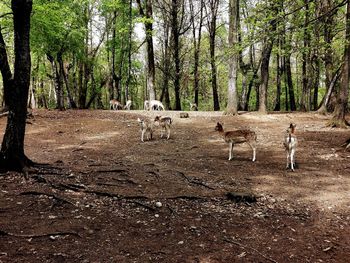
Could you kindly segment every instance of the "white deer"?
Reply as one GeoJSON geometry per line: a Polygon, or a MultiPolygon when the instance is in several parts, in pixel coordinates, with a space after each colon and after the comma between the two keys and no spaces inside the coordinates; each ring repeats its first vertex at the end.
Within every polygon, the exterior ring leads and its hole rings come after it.
{"type": "Polygon", "coordinates": [[[126,105],[125,104],[124,109],[129,110],[131,109],[132,101],[131,100],[127,100],[126,105]]]}
{"type": "Polygon", "coordinates": [[[289,127],[286,132],[284,139],[284,144],[283,142],[287,155],[287,160],[286,169],[288,169],[290,167],[292,171],[294,171],[295,165],[295,153],[297,145],[297,138],[295,134],[295,129],[296,125],[292,123],[291,123],[289,127]]]}

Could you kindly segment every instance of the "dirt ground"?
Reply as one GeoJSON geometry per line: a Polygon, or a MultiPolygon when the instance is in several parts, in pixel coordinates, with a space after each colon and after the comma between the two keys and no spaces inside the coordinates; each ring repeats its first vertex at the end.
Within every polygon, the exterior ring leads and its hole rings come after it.
{"type": "MultiPolygon", "coordinates": [[[[189,112],[189,119],[180,118],[180,112],[161,112],[161,116],[170,116],[174,119],[170,140],[161,139],[159,127],[155,131],[153,140],[141,143],[138,117],[154,118],[158,112],[132,111],[57,111],[35,110],[27,126],[25,146],[26,154],[35,162],[49,164],[30,171],[28,181],[19,173],[0,174],[0,262],[83,262],[183,262],[204,263],[239,262],[350,262],[350,153],[339,146],[350,137],[350,130],[332,129],[325,126],[330,116],[295,113],[260,115],[256,113],[243,113],[236,117],[223,116],[221,112],[189,112]],[[226,130],[241,128],[252,128],[258,135],[257,161],[253,163],[251,149],[246,145],[234,146],[234,159],[228,162],[228,146],[214,129],[217,121],[222,121],[226,130]],[[285,169],[286,156],[282,144],[284,133],[290,122],[296,123],[299,142],[296,155],[298,167],[294,172],[285,169]],[[232,199],[233,194],[243,195],[241,199],[232,199]]],[[[0,123],[0,134],[2,138],[7,118],[1,118],[0,123]]]]}

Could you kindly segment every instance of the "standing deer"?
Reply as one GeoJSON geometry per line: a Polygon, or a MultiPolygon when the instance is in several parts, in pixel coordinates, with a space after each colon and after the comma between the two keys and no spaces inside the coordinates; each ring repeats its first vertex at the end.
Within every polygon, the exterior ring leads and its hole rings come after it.
{"type": "Polygon", "coordinates": [[[297,143],[297,138],[295,134],[295,129],[296,125],[292,123],[291,123],[289,127],[286,132],[284,139],[284,144],[283,142],[287,155],[287,160],[286,169],[288,169],[290,167],[292,171],[294,171],[295,165],[295,154],[297,143]]]}
{"type": "Polygon", "coordinates": [[[111,101],[110,99],[110,109],[116,110],[121,109],[123,108],[122,104],[117,100],[116,99],[112,99],[111,101]]]}
{"type": "Polygon", "coordinates": [[[153,136],[153,124],[150,120],[146,120],[138,118],[138,122],[140,123],[141,129],[141,141],[144,142],[144,136],[146,133],[146,136],[147,140],[151,140],[153,136]]]}
{"type": "Polygon", "coordinates": [[[156,116],[154,120],[154,122],[158,122],[161,127],[161,139],[163,136],[163,132],[167,132],[167,139],[171,138],[170,137],[171,128],[172,120],[170,117],[166,117],[156,116]]]}
{"type": "Polygon", "coordinates": [[[129,110],[131,109],[132,101],[131,100],[127,100],[126,105],[125,104],[124,109],[129,110]]]}
{"type": "Polygon", "coordinates": [[[247,129],[238,130],[225,132],[221,123],[217,122],[217,124],[214,130],[219,132],[219,133],[223,138],[225,142],[229,143],[229,159],[227,160],[232,160],[233,156],[232,155],[233,148],[235,144],[247,143],[251,148],[253,151],[253,156],[252,161],[254,162],[256,159],[256,145],[257,137],[255,132],[247,129]]]}

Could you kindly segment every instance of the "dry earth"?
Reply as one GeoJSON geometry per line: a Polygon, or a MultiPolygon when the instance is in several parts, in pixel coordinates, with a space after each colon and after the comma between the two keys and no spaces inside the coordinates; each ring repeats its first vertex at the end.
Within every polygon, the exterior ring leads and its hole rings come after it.
{"type": "MultiPolygon", "coordinates": [[[[0,175],[0,262],[190,262],[207,263],[230,262],[350,262],[350,152],[345,152],[340,146],[350,135],[348,130],[329,129],[325,125],[330,116],[294,113],[261,115],[254,113],[243,113],[237,117],[226,117],[220,112],[190,112],[190,119],[179,119],[179,112],[160,112],[174,118],[172,134],[170,140],[160,139],[160,130],[156,130],[153,140],[141,143],[137,117],[155,117],[156,112],[132,111],[55,111],[35,110],[27,128],[25,147],[27,155],[35,162],[49,164],[30,171],[28,181],[21,174],[9,173],[0,175]],[[224,121],[224,129],[251,128],[258,134],[257,162],[251,162],[251,149],[245,145],[234,147],[234,160],[228,161],[228,147],[214,130],[217,120],[224,121]],[[282,143],[284,133],[290,122],[296,123],[299,142],[296,156],[298,167],[294,173],[285,169],[285,155],[282,143]],[[243,193],[252,198],[232,199],[228,194],[243,193]]],[[[0,121],[1,138],[7,121],[3,117],[0,121]]]]}

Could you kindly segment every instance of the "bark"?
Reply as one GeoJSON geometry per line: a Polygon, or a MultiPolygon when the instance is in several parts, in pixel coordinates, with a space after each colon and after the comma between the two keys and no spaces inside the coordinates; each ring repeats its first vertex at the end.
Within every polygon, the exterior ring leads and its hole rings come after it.
{"type": "Polygon", "coordinates": [[[129,0],[129,25],[128,44],[128,73],[126,81],[125,90],[125,103],[128,99],[129,101],[129,91],[131,79],[131,58],[132,40],[132,33],[133,29],[132,24],[133,23],[132,18],[132,0],[129,0]]]}
{"type": "Polygon", "coordinates": [[[272,49],[273,45],[273,41],[274,40],[270,39],[266,41],[265,41],[262,53],[262,61],[261,65],[260,76],[261,82],[259,88],[259,94],[258,96],[259,98],[258,103],[259,101],[258,111],[261,113],[266,113],[267,111],[267,91],[269,76],[269,63],[272,49]]]}
{"type": "Polygon", "coordinates": [[[310,94],[310,84],[311,74],[310,62],[311,64],[310,57],[310,35],[308,31],[309,17],[309,0],[304,0],[305,11],[304,26],[303,47],[302,58],[302,92],[300,102],[300,110],[302,111],[306,111],[310,110],[309,98],[310,94]]]}
{"type": "Polygon", "coordinates": [[[238,58],[235,50],[234,49],[238,43],[238,31],[239,9],[239,0],[230,0],[229,3],[229,34],[228,38],[229,46],[232,50],[229,59],[229,68],[228,91],[228,101],[227,105],[226,114],[231,115],[238,115],[237,88],[237,78],[238,62],[238,58]]]}
{"type": "Polygon", "coordinates": [[[172,0],[171,17],[171,22],[173,46],[174,57],[175,69],[174,90],[175,92],[175,110],[181,110],[180,88],[181,70],[180,63],[181,65],[180,54],[180,36],[179,31],[178,16],[178,12],[179,6],[180,4],[178,0],[172,0]]]}
{"type": "Polygon", "coordinates": [[[199,69],[200,49],[202,32],[203,18],[203,8],[204,4],[203,0],[200,1],[200,13],[198,29],[198,34],[196,37],[196,31],[197,29],[195,25],[195,13],[193,5],[193,0],[190,1],[191,9],[191,15],[192,25],[193,35],[194,57],[194,101],[196,104],[198,108],[199,104],[199,69]]]}
{"type": "Polygon", "coordinates": [[[153,36],[153,23],[151,22],[153,18],[152,4],[152,0],[145,0],[145,4],[146,12],[145,12],[140,0],[137,0],[138,5],[139,7],[140,15],[146,18],[146,22],[144,24],[146,33],[147,53],[147,88],[149,96],[149,100],[154,100],[156,99],[155,88],[155,63],[154,56],[153,39],[152,34],[153,36]]]}
{"type": "Polygon", "coordinates": [[[347,111],[348,97],[349,92],[350,62],[350,0],[347,0],[347,5],[346,20],[345,22],[346,26],[346,30],[344,54],[344,59],[341,77],[340,89],[338,93],[337,99],[337,103],[333,114],[333,118],[331,122],[331,126],[342,127],[347,126],[350,124],[346,121],[345,116],[347,111]]]}
{"type": "Polygon", "coordinates": [[[219,0],[210,0],[209,3],[210,12],[207,11],[207,8],[205,8],[208,19],[209,42],[210,46],[210,54],[211,76],[211,80],[213,96],[214,111],[218,111],[220,110],[220,106],[218,94],[217,81],[217,71],[216,64],[215,51],[215,47],[216,29],[218,8],[219,4],[219,0]]]}
{"type": "MultiPolygon", "coordinates": [[[[63,59],[61,54],[58,54],[57,58],[59,66],[59,74],[61,75],[64,82],[66,88],[69,105],[69,108],[74,109],[78,108],[77,107],[75,102],[71,93],[68,77],[65,70],[64,65],[63,59]]],[[[63,86],[62,89],[63,91],[63,86]]]]}
{"type": "Polygon", "coordinates": [[[170,29],[169,26],[169,22],[165,13],[163,13],[164,26],[164,30],[163,57],[163,67],[162,71],[163,75],[163,83],[162,92],[160,97],[160,101],[164,101],[166,110],[167,109],[171,109],[170,104],[169,87],[170,69],[170,62],[169,41],[169,33],[170,29]]]}
{"type": "Polygon", "coordinates": [[[290,53],[286,55],[285,60],[285,71],[287,83],[288,88],[288,92],[290,104],[290,110],[292,111],[296,111],[296,104],[295,99],[293,82],[292,77],[291,68],[290,55],[291,55],[290,53]]]}
{"type": "Polygon", "coordinates": [[[276,56],[276,68],[277,66],[276,73],[276,99],[275,104],[274,111],[280,111],[281,109],[281,78],[282,72],[280,64],[280,58],[279,51],[276,56]]]}
{"type": "MultiPolygon", "coordinates": [[[[13,12],[14,32],[14,51],[15,55],[14,72],[13,78],[10,70],[5,48],[5,46],[0,45],[0,66],[4,84],[5,99],[8,106],[9,111],[6,128],[1,147],[0,158],[0,166],[1,170],[6,171],[11,170],[22,171],[27,167],[34,164],[26,156],[24,152],[24,143],[26,123],[28,93],[30,82],[31,61],[30,52],[30,17],[32,9],[32,1],[28,0],[11,0],[11,7],[13,12]]],[[[3,44],[3,38],[0,30],[0,44],[3,44]]]]}
{"type": "MultiPolygon", "coordinates": [[[[47,57],[51,65],[52,69],[55,89],[56,99],[56,109],[62,110],[66,109],[64,107],[64,101],[63,82],[63,78],[61,73],[59,69],[59,66],[57,61],[55,61],[54,57],[49,54],[47,54],[47,57]]],[[[62,55],[58,54],[57,57],[58,58],[62,55]]]]}

